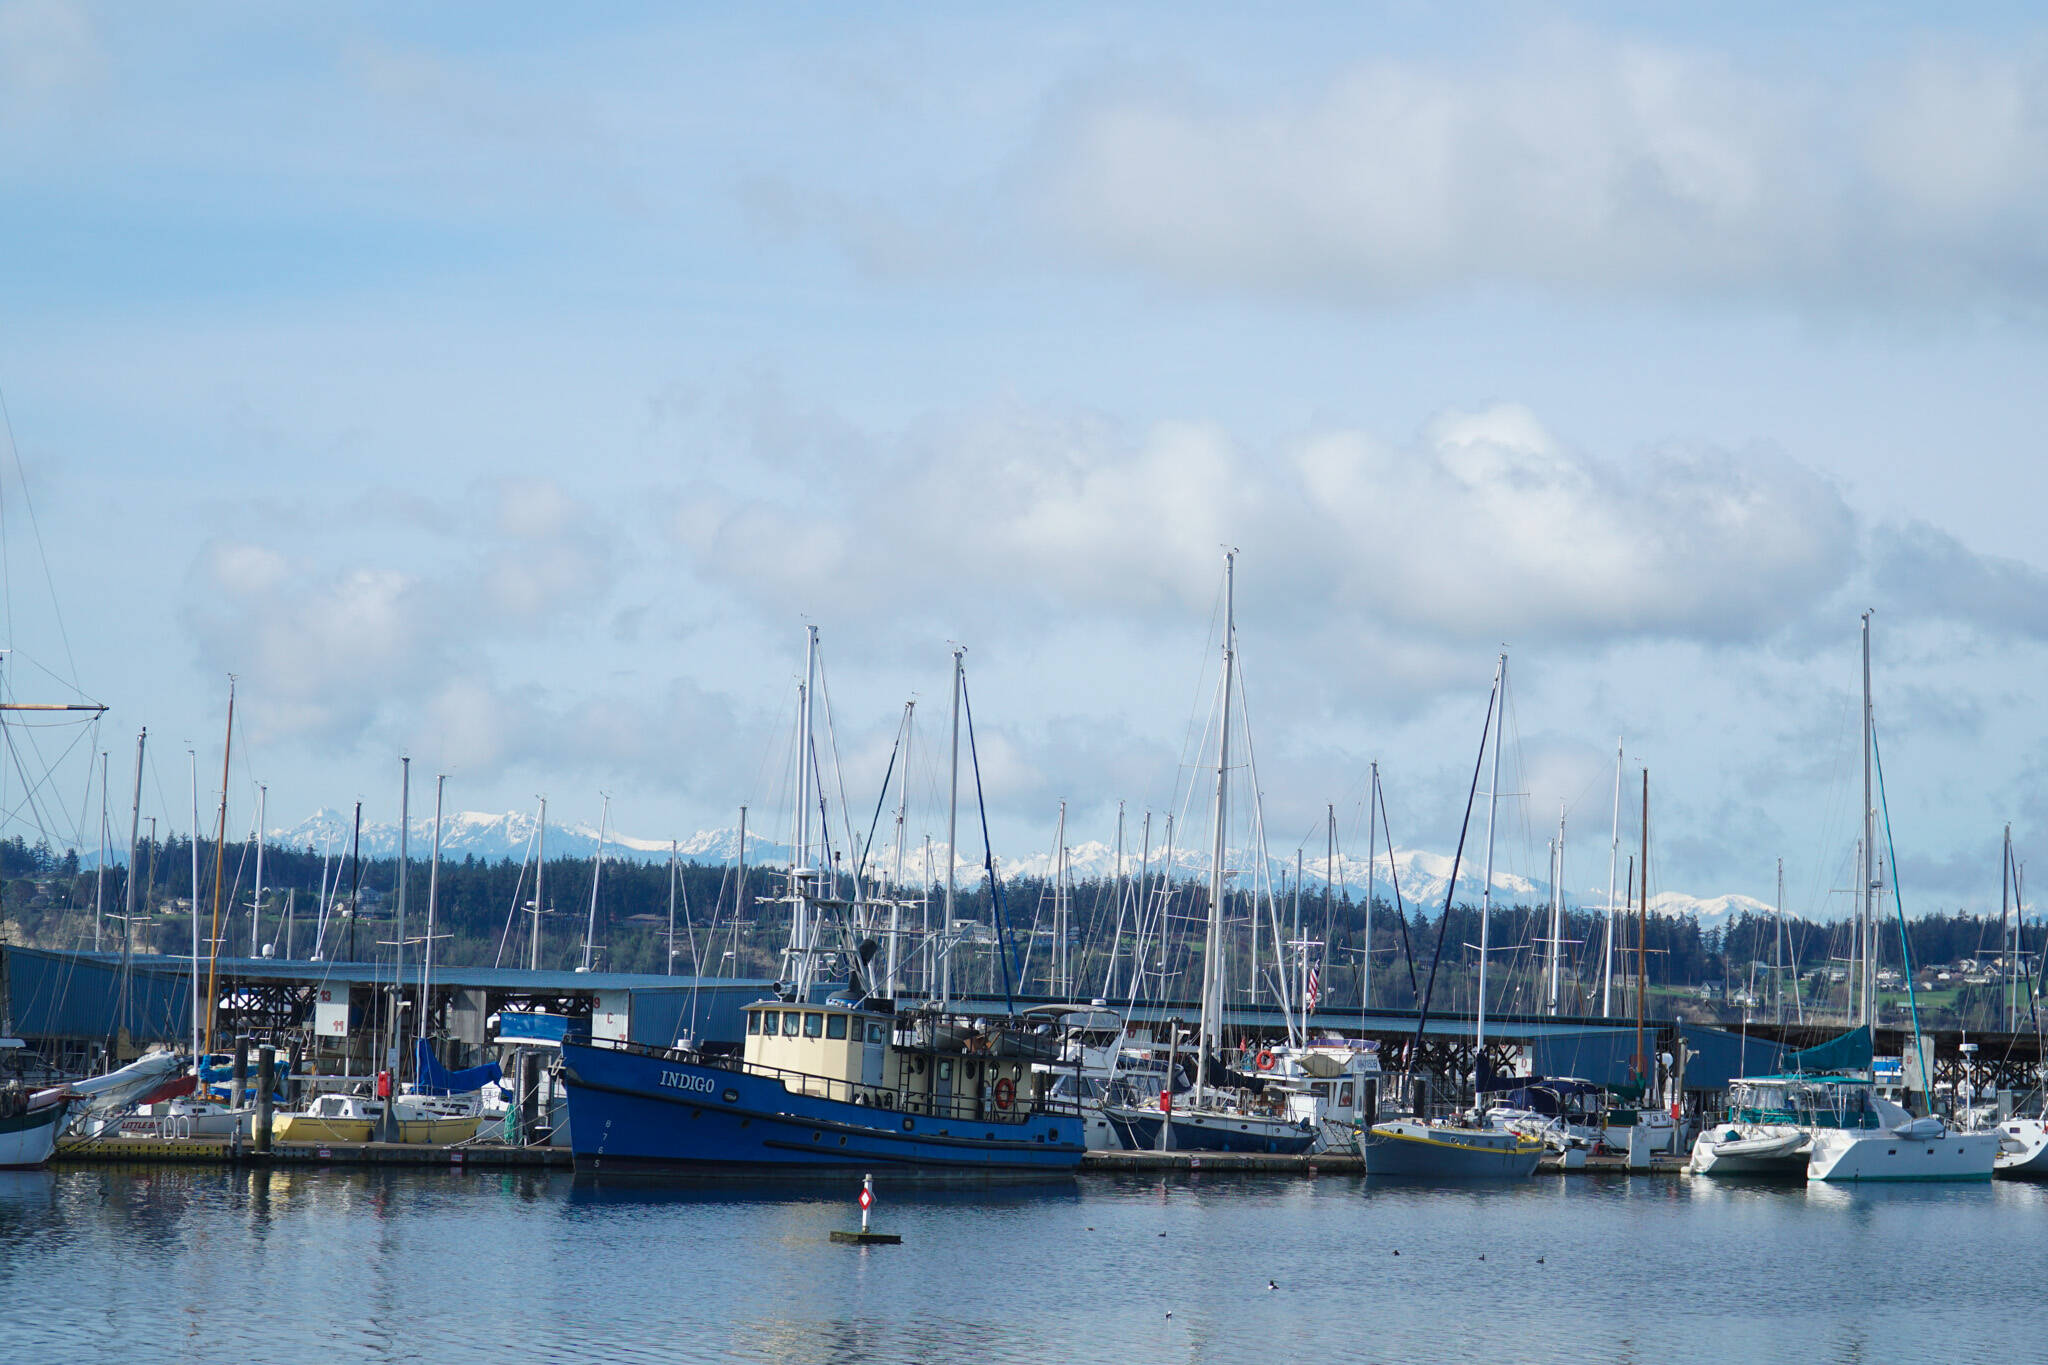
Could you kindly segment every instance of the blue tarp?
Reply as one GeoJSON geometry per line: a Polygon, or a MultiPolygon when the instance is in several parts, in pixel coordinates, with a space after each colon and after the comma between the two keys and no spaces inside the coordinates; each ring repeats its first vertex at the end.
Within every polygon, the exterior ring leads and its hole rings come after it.
{"type": "Polygon", "coordinates": [[[459,1071],[450,1071],[436,1058],[427,1038],[416,1039],[416,1092],[429,1095],[445,1095],[471,1092],[498,1081],[503,1074],[497,1062],[459,1071]]]}

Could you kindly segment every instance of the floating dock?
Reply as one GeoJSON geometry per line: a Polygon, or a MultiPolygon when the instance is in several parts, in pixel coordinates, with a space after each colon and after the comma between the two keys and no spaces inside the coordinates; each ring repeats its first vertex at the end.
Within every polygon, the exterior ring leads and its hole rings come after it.
{"type": "MultiPolygon", "coordinates": [[[[1148,1174],[1187,1173],[1222,1174],[1284,1174],[1302,1176],[1362,1176],[1367,1173],[1363,1157],[1345,1152],[1295,1155],[1171,1151],[1090,1150],[1084,1157],[1083,1171],[1103,1173],[1148,1174]]],[[[1630,1167],[1624,1156],[1592,1156],[1581,1166],[1567,1168],[1558,1158],[1546,1156],[1539,1165],[1538,1174],[1677,1174],[1687,1169],[1685,1158],[1660,1154],[1649,1167],[1630,1167]]]]}
{"type": "Polygon", "coordinates": [[[480,1168],[571,1169],[574,1161],[568,1148],[510,1146],[497,1143],[442,1145],[366,1142],[275,1142],[267,1154],[226,1139],[103,1138],[58,1143],[51,1164],[91,1163],[152,1164],[226,1164],[390,1166],[462,1170],[480,1168]]]}
{"type": "MultiPolygon", "coordinates": [[[[509,1146],[498,1143],[472,1143],[452,1146],[369,1142],[276,1142],[267,1155],[224,1139],[103,1138],[58,1143],[51,1164],[265,1164],[275,1166],[376,1166],[450,1170],[495,1169],[572,1170],[573,1156],[567,1148],[509,1146]]],[[[1349,1152],[1294,1155],[1169,1151],[1087,1151],[1080,1170],[1085,1174],[1179,1174],[1361,1177],[1367,1174],[1363,1158],[1349,1152]]],[[[1545,1157],[1537,1174],[1677,1174],[1687,1169],[1684,1158],[1660,1154],[1648,1168],[1631,1168],[1623,1156],[1593,1156],[1583,1166],[1568,1168],[1555,1158],[1545,1157]]]]}

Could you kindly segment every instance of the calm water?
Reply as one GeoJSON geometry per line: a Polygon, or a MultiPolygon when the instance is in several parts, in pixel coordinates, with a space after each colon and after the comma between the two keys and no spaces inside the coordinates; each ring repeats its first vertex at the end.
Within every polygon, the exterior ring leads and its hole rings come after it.
{"type": "Polygon", "coordinates": [[[563,1176],[318,1171],[260,1173],[174,1168],[141,1172],[85,1169],[0,1176],[0,1359],[429,1361],[496,1360],[931,1362],[1568,1360],[1614,1362],[1892,1361],[1921,1355],[2035,1357],[2048,1252],[2048,1189],[2015,1183],[1882,1189],[1728,1186],[1667,1177],[1552,1177],[1489,1192],[1372,1187],[1350,1179],[1079,1180],[1043,1186],[918,1193],[883,1186],[876,1227],[904,1234],[905,1245],[861,1250],[828,1244],[830,1229],[858,1225],[850,1197],[593,1185],[563,1176]]]}

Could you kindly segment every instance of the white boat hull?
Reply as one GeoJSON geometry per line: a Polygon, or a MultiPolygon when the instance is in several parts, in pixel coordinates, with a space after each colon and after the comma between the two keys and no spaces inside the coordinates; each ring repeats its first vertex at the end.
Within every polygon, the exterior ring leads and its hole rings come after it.
{"type": "Polygon", "coordinates": [[[1990,1179],[2000,1142],[1997,1133],[1945,1133],[1930,1138],[1907,1137],[1881,1130],[1819,1130],[1814,1131],[1807,1169],[1808,1180],[1842,1182],[1853,1181],[1910,1181],[1990,1179]]]}

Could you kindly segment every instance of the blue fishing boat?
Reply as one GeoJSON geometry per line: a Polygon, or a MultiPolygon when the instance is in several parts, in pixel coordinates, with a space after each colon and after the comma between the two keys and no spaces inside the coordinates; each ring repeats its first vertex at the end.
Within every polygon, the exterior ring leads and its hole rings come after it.
{"type": "Polygon", "coordinates": [[[747,1007],[744,1049],[740,1058],[569,1034],[563,1041],[561,1067],[571,1118],[571,1144],[577,1170],[613,1172],[916,1170],[975,1173],[1072,1171],[1086,1150],[1081,1116],[1076,1106],[1049,1098],[1052,1076],[1031,1064],[1046,1055],[1043,1039],[1010,1027],[838,999],[809,1004],[777,998],[747,1007]]]}

